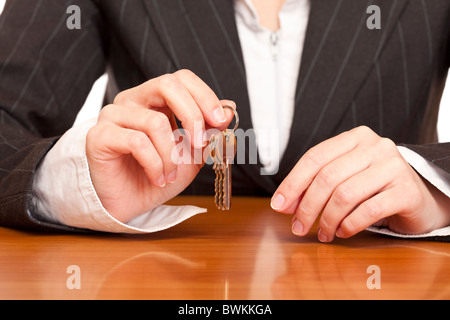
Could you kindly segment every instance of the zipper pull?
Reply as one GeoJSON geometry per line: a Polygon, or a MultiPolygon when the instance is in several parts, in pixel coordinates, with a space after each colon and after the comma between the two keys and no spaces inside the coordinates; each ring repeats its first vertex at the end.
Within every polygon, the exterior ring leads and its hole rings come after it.
{"type": "Polygon", "coordinates": [[[278,50],[279,32],[277,31],[270,33],[271,52],[272,54],[273,61],[277,61],[278,55],[278,50]]]}

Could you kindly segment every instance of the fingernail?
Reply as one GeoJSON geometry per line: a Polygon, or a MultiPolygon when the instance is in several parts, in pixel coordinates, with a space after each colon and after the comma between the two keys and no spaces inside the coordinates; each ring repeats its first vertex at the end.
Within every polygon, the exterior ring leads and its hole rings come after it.
{"type": "Polygon", "coordinates": [[[164,188],[166,185],[166,181],[164,175],[162,175],[158,180],[157,182],[159,187],[164,188]]]}
{"type": "Polygon", "coordinates": [[[329,242],[329,240],[327,236],[319,229],[318,233],[318,237],[319,241],[324,242],[329,242]]]}
{"type": "Polygon", "coordinates": [[[205,133],[202,129],[201,131],[197,133],[195,141],[195,145],[197,148],[201,148],[206,146],[207,145],[207,141],[204,139],[205,133]]]}
{"type": "Polygon", "coordinates": [[[171,184],[175,183],[177,175],[177,169],[174,170],[170,173],[169,174],[167,179],[170,184],[171,184]]]}
{"type": "Polygon", "coordinates": [[[292,230],[293,234],[298,235],[302,235],[303,233],[304,228],[302,224],[297,220],[296,219],[292,225],[292,230]]]}
{"type": "Polygon", "coordinates": [[[284,204],[285,200],[285,199],[282,194],[277,194],[277,195],[273,197],[271,202],[271,206],[274,210],[278,210],[282,208],[284,204]]]}
{"type": "Polygon", "coordinates": [[[339,228],[338,229],[336,232],[336,236],[339,238],[343,238],[344,235],[342,230],[343,229],[339,228]]]}
{"type": "Polygon", "coordinates": [[[213,111],[213,113],[214,119],[219,122],[222,123],[226,121],[226,117],[222,106],[221,106],[217,108],[213,111]]]}

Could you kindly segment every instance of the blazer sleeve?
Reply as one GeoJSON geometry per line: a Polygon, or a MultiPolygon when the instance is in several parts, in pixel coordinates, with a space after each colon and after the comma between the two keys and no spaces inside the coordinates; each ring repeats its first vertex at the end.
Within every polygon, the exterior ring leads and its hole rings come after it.
{"type": "MultiPolygon", "coordinates": [[[[402,145],[410,149],[429,161],[434,165],[446,172],[450,174],[450,141],[440,143],[424,144],[404,144],[402,145]]],[[[449,28],[446,37],[446,42],[442,46],[442,55],[444,58],[440,64],[441,68],[439,68],[437,84],[438,89],[435,92],[439,99],[436,99],[436,103],[442,108],[442,104],[440,99],[445,86],[450,87],[449,81],[445,83],[448,78],[450,65],[450,20],[448,23],[449,28]]],[[[446,119],[446,121],[450,126],[450,119],[446,119]]],[[[447,108],[450,106],[444,106],[447,108]]]]}
{"type": "Polygon", "coordinates": [[[70,129],[93,84],[105,71],[105,53],[106,41],[102,36],[103,20],[95,2],[87,0],[72,1],[50,0],[15,0],[7,2],[0,19],[0,225],[15,228],[48,231],[61,229],[66,230],[74,229],[39,221],[31,203],[32,182],[34,174],[42,159],[63,133],[70,129]],[[73,29],[67,20],[81,18],[81,29],[73,29]],[[76,5],[79,9],[79,16],[74,16],[74,11],[68,10],[69,5],[76,5]]]}

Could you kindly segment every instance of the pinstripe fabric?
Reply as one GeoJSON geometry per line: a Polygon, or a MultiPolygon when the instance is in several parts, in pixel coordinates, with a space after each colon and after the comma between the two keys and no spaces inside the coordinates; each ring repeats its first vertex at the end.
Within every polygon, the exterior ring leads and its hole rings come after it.
{"type": "Polygon", "coordinates": [[[342,4],[342,0],[337,1],[333,10],[333,13],[327,24],[326,29],[321,38],[320,44],[317,49],[314,53],[314,57],[309,65],[302,68],[307,68],[307,72],[301,86],[297,92],[296,99],[296,103],[299,103],[300,98],[307,84],[308,84],[309,78],[315,67],[321,53],[324,45],[327,40],[328,36],[337,16],[342,4]]]}
{"type": "Polygon", "coordinates": [[[100,28],[92,16],[91,27],[79,32],[69,32],[65,26],[67,18],[66,9],[72,2],[80,5],[87,19],[94,8],[91,2],[46,0],[39,1],[16,0],[7,4],[0,20],[0,71],[0,117],[1,121],[0,136],[0,224],[26,228],[30,224],[44,230],[53,230],[58,229],[73,230],[62,226],[51,226],[35,219],[33,215],[33,210],[30,206],[32,177],[41,159],[61,134],[70,127],[90,88],[91,84],[104,70],[104,59],[97,59],[97,66],[86,66],[81,63],[88,61],[92,52],[99,51],[103,57],[102,41],[98,33],[100,28]],[[60,64],[64,58],[65,64],[60,64]]]}
{"type": "MultiPolygon", "coordinates": [[[[321,109],[319,116],[315,124],[310,136],[306,141],[303,148],[301,154],[305,153],[309,147],[313,138],[314,138],[322,123],[325,114],[331,103],[339,83],[341,81],[342,75],[346,67],[351,55],[353,51],[357,40],[363,27],[365,26],[366,15],[362,14],[355,33],[350,44],[348,49],[340,66],[336,77],[331,87],[324,105],[321,109]]],[[[366,7],[368,7],[372,1],[368,1],[366,7]]]]}
{"type": "MultiPolygon", "coordinates": [[[[14,111],[20,103],[22,99],[26,94],[30,84],[35,76],[41,64],[41,60],[47,49],[49,45],[53,40],[56,35],[61,29],[65,25],[66,17],[61,15],[59,22],[54,29],[50,36],[44,44],[41,49],[39,53],[39,59],[35,64],[33,69],[26,82],[19,96],[13,105],[11,109],[11,113],[14,113],[14,111]]],[[[73,3],[72,1],[68,1],[63,7],[67,7],[73,3]]],[[[4,63],[4,67],[8,67],[8,63],[4,63]]]]}
{"type": "Polygon", "coordinates": [[[387,20],[383,29],[381,40],[380,40],[374,56],[374,64],[378,61],[380,54],[384,44],[385,44],[387,35],[388,35],[389,27],[393,22],[392,23],[394,13],[396,8],[398,4],[398,0],[393,0],[391,8],[390,8],[387,20]]]}
{"type": "MultiPolygon", "coordinates": [[[[217,95],[223,99],[224,97],[223,92],[220,87],[220,85],[217,80],[216,73],[211,64],[205,50],[201,40],[198,35],[193,25],[189,15],[185,14],[184,16],[192,36],[199,50],[201,55],[202,61],[206,66],[211,77],[215,87],[217,91],[217,95]]],[[[182,0],[178,0],[178,3],[182,12],[185,12],[186,10],[182,0]]]]}
{"type": "Polygon", "coordinates": [[[129,0],[123,0],[122,3],[120,11],[120,15],[118,16],[120,16],[119,21],[121,25],[124,21],[125,11],[127,7],[128,1],[129,0]]]}
{"type": "Polygon", "coordinates": [[[31,17],[28,24],[27,25],[23,30],[18,38],[16,43],[15,44],[8,57],[2,65],[2,67],[0,70],[0,77],[2,76],[5,69],[9,63],[11,59],[15,54],[24,37],[27,33],[35,20],[38,11],[41,7],[42,3],[42,0],[40,0],[35,3],[31,17]]]}
{"type": "Polygon", "coordinates": [[[404,85],[405,91],[404,99],[405,103],[405,112],[407,117],[409,117],[410,113],[410,102],[409,81],[409,74],[408,70],[406,50],[405,45],[405,41],[402,26],[400,21],[397,25],[398,27],[398,32],[400,40],[402,57],[403,65],[404,85]]]}
{"type": "MultiPolygon", "coordinates": [[[[232,0],[72,0],[14,0],[8,4],[0,21],[0,224],[15,227],[45,230],[72,229],[43,223],[36,219],[30,204],[32,177],[39,163],[58,138],[71,126],[92,85],[106,70],[110,77],[105,103],[110,102],[117,93],[157,76],[183,68],[190,69],[201,77],[220,97],[234,100],[238,105],[242,129],[252,128],[243,59],[234,18],[232,0]],[[65,29],[66,9],[70,3],[80,6],[82,14],[82,30],[65,29]]],[[[313,0],[297,87],[295,112],[288,149],[281,162],[279,174],[271,177],[259,176],[260,165],[235,165],[233,182],[234,194],[269,196],[306,150],[321,141],[358,125],[367,125],[379,133],[411,148],[450,173],[450,144],[418,145],[425,129],[433,134],[434,118],[444,77],[449,65],[450,3],[446,0],[374,0],[370,1],[350,0],[313,0]],[[370,3],[380,6],[382,14],[382,30],[365,29],[366,9],[370,3]]],[[[186,194],[211,194],[212,169],[206,167],[187,190],[186,194]]]]}
{"type": "Polygon", "coordinates": [[[429,15],[428,13],[427,6],[425,0],[421,0],[421,4],[423,9],[424,19],[425,17],[425,27],[427,34],[427,41],[429,52],[429,57],[428,61],[431,65],[433,59],[433,55],[432,38],[430,27],[429,15]]]}
{"type": "Polygon", "coordinates": [[[3,17],[1,21],[0,19],[0,31],[1,31],[3,23],[6,19],[6,17],[12,8],[15,4],[15,2],[13,1],[8,3],[9,9],[5,14],[4,10],[1,14],[3,17]]]}
{"type": "Polygon", "coordinates": [[[145,56],[147,48],[148,37],[148,33],[150,28],[150,23],[148,19],[146,19],[145,22],[144,32],[143,35],[141,48],[140,53],[140,60],[142,64],[145,60],[145,56]]]}
{"type": "Polygon", "coordinates": [[[169,46],[169,50],[175,63],[176,69],[181,69],[178,57],[177,56],[173,47],[172,41],[167,31],[167,27],[165,22],[161,17],[158,1],[154,0],[152,2],[152,3],[156,12],[156,16],[159,18],[158,21],[163,31],[163,36],[169,46]]]}
{"type": "Polygon", "coordinates": [[[375,66],[376,74],[377,78],[378,96],[378,132],[382,137],[383,135],[383,129],[384,123],[383,118],[383,84],[380,67],[378,61],[375,66]]]}
{"type": "Polygon", "coordinates": [[[215,1],[209,0],[208,2],[211,7],[214,17],[219,25],[225,39],[233,56],[233,57],[242,77],[246,80],[245,69],[241,60],[234,46],[233,45],[226,27],[225,26],[221,17],[214,2],[215,1]]]}

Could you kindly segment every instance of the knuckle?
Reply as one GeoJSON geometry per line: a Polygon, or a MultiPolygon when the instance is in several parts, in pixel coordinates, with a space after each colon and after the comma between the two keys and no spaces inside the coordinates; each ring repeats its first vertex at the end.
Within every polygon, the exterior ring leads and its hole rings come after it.
{"type": "Polygon", "coordinates": [[[286,179],[285,179],[280,187],[281,191],[281,193],[289,195],[290,194],[297,194],[300,187],[296,179],[292,179],[289,177],[286,179]]]}
{"type": "Polygon", "coordinates": [[[394,157],[389,160],[389,165],[390,171],[394,174],[398,174],[404,171],[407,167],[405,166],[405,162],[402,158],[398,157],[394,157]]]}
{"type": "Polygon", "coordinates": [[[377,201],[371,200],[373,201],[368,201],[364,202],[361,206],[362,211],[365,215],[370,221],[376,221],[380,220],[382,216],[383,210],[379,202],[377,201]]]}
{"type": "Polygon", "coordinates": [[[182,126],[185,127],[185,126],[189,128],[203,128],[204,126],[204,120],[203,116],[200,111],[196,110],[197,111],[190,112],[183,115],[183,118],[181,118],[182,126]]]}
{"type": "Polygon", "coordinates": [[[349,187],[344,184],[342,184],[336,188],[334,193],[333,196],[335,202],[340,206],[346,206],[351,205],[354,203],[355,199],[355,192],[349,187]]]}
{"type": "Polygon", "coordinates": [[[299,208],[299,217],[300,217],[305,221],[310,221],[314,219],[315,217],[314,212],[308,207],[310,206],[303,204],[305,203],[300,203],[299,208]]]}
{"type": "Polygon", "coordinates": [[[348,235],[352,235],[356,233],[357,231],[352,222],[347,218],[341,223],[340,227],[343,232],[343,234],[348,235]]]}
{"type": "Polygon", "coordinates": [[[368,136],[376,134],[375,133],[370,127],[363,125],[358,127],[354,130],[359,134],[364,136],[368,136]]]}
{"type": "Polygon", "coordinates": [[[205,105],[211,108],[214,106],[221,106],[219,101],[217,97],[214,92],[210,89],[206,89],[208,90],[203,90],[203,92],[201,92],[198,99],[205,105]]]}
{"type": "Polygon", "coordinates": [[[317,182],[322,186],[325,187],[332,187],[334,186],[337,172],[335,168],[334,167],[329,165],[325,167],[321,170],[320,171],[316,177],[317,182]]]}
{"type": "Polygon", "coordinates": [[[86,135],[86,152],[93,152],[96,150],[102,150],[106,147],[108,147],[111,142],[108,138],[109,131],[111,127],[105,124],[97,124],[88,131],[86,135]]]}
{"type": "Polygon", "coordinates": [[[173,74],[167,74],[163,76],[162,75],[159,79],[159,81],[161,88],[161,90],[170,89],[175,89],[179,87],[181,85],[179,79],[173,74]]]}
{"type": "Polygon", "coordinates": [[[188,78],[191,78],[195,76],[195,75],[191,70],[187,69],[181,69],[177,71],[174,74],[177,76],[188,78]]]}
{"type": "Polygon", "coordinates": [[[145,120],[146,126],[152,130],[154,132],[158,132],[156,133],[162,132],[167,129],[167,126],[170,125],[167,116],[166,116],[162,113],[157,113],[149,115],[148,115],[146,119],[145,120]]]}
{"type": "Polygon", "coordinates": [[[331,217],[327,215],[322,215],[322,216],[319,223],[319,228],[327,233],[331,232],[333,229],[332,227],[335,223],[331,217]]]}
{"type": "Polygon", "coordinates": [[[117,94],[115,98],[113,103],[118,105],[125,104],[128,99],[129,94],[128,93],[128,89],[117,94]]]}
{"type": "Polygon", "coordinates": [[[308,150],[304,156],[305,160],[311,163],[315,166],[321,167],[323,162],[323,154],[320,152],[319,152],[318,148],[314,147],[309,150],[308,150]]]}
{"type": "Polygon", "coordinates": [[[99,120],[103,121],[109,119],[111,114],[114,112],[115,112],[116,106],[112,104],[109,104],[102,108],[99,114],[99,120]]]}
{"type": "Polygon", "coordinates": [[[150,143],[148,136],[145,133],[136,131],[137,132],[134,132],[129,135],[128,142],[131,148],[134,150],[144,149],[148,147],[150,143]]]}
{"type": "Polygon", "coordinates": [[[380,138],[378,145],[381,151],[384,152],[390,152],[394,150],[397,150],[395,143],[391,140],[387,138],[380,138]]]}
{"type": "Polygon", "coordinates": [[[156,174],[154,175],[159,177],[162,172],[163,172],[164,166],[162,159],[159,157],[155,156],[152,160],[149,165],[152,172],[156,174]]]}
{"type": "Polygon", "coordinates": [[[100,128],[102,127],[99,125],[97,125],[93,127],[87,132],[86,139],[86,140],[88,144],[92,142],[98,142],[102,135],[102,131],[100,128]]]}

